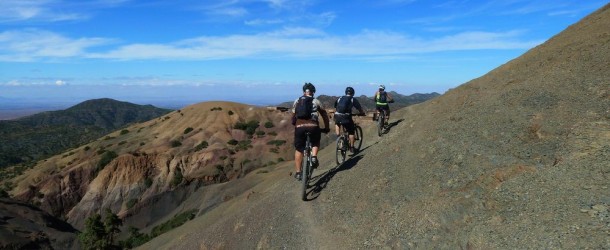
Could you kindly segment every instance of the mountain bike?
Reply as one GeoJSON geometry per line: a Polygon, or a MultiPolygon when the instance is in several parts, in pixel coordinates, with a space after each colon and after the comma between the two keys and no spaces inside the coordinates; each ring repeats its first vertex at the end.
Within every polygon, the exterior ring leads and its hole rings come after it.
{"type": "Polygon", "coordinates": [[[302,200],[305,201],[307,200],[307,193],[308,183],[311,178],[313,172],[312,161],[312,154],[311,156],[312,148],[312,144],[310,138],[310,132],[306,132],[306,143],[305,148],[303,152],[303,156],[301,172],[302,190],[302,200]]]}
{"type": "Polygon", "coordinates": [[[378,121],[377,119],[378,136],[382,137],[382,134],[386,132],[386,128],[384,127],[388,124],[385,124],[385,120],[386,112],[385,110],[378,110],[379,114],[377,117],[378,121]]]}
{"type": "MultiPolygon", "coordinates": [[[[344,125],[339,125],[341,133],[337,139],[336,152],[336,160],[337,166],[345,162],[345,159],[350,146],[349,139],[349,135],[347,130],[344,125]]],[[[354,121],[355,130],[354,137],[355,138],[353,148],[357,153],[361,148],[363,140],[363,135],[362,128],[354,121]]]]}

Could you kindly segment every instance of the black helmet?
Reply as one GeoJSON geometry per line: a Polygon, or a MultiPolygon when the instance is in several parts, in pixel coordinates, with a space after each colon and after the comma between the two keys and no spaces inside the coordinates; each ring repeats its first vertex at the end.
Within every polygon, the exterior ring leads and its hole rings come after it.
{"type": "Polygon", "coordinates": [[[345,94],[348,95],[354,96],[355,92],[354,88],[350,87],[347,87],[345,90],[345,94]]]}
{"type": "Polygon", "coordinates": [[[313,93],[317,92],[316,91],[316,90],[315,86],[311,83],[310,84],[309,82],[304,84],[302,90],[303,88],[303,92],[306,92],[307,88],[308,89],[313,93]]]}

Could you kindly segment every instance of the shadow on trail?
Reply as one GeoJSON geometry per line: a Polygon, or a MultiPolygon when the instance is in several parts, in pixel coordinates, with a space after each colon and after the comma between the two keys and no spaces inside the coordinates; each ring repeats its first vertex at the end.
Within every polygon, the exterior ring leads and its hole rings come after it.
{"type": "Polygon", "coordinates": [[[314,200],[318,198],[323,189],[325,189],[328,184],[333,177],[339,172],[353,168],[357,163],[357,162],[364,157],[360,154],[364,149],[357,154],[347,160],[342,164],[329,170],[326,172],[313,178],[312,178],[311,182],[316,182],[310,187],[314,187],[308,191],[307,195],[308,197],[307,201],[314,200]]]}
{"type": "Polygon", "coordinates": [[[391,129],[393,127],[397,125],[401,122],[405,120],[404,119],[400,119],[391,123],[388,123],[387,128],[385,130],[384,134],[389,132],[391,129]]]}

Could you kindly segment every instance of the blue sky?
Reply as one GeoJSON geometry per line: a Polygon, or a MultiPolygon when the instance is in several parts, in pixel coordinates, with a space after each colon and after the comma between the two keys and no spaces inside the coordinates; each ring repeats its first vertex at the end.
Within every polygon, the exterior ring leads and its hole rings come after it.
{"type": "Polygon", "coordinates": [[[32,99],[80,101],[93,98],[108,97],[131,102],[156,104],[170,100],[188,103],[210,100],[229,100],[253,104],[271,104],[296,98],[304,82],[312,82],[318,87],[318,94],[341,95],[346,86],[353,86],[358,94],[372,95],[379,84],[403,94],[438,92],[442,93],[480,76],[535,47],[604,5],[608,1],[586,0],[506,0],[492,1],[450,0],[427,1],[419,0],[334,1],[314,0],[177,0],[173,1],[87,0],[0,0],[0,98],[24,101],[32,99]]]}

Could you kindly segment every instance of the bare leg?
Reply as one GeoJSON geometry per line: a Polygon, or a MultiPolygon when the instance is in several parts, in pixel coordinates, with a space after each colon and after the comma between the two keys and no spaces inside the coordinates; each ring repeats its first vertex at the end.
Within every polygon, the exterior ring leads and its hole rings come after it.
{"type": "MultiPolygon", "coordinates": [[[[317,156],[317,155],[319,148],[320,147],[314,146],[312,148],[312,156],[317,156]]],[[[302,154],[301,157],[302,159],[302,154]]]]}
{"type": "Polygon", "coordinates": [[[295,150],[295,166],[296,172],[301,172],[302,164],[301,165],[303,158],[303,153],[297,150],[295,150]]]}

